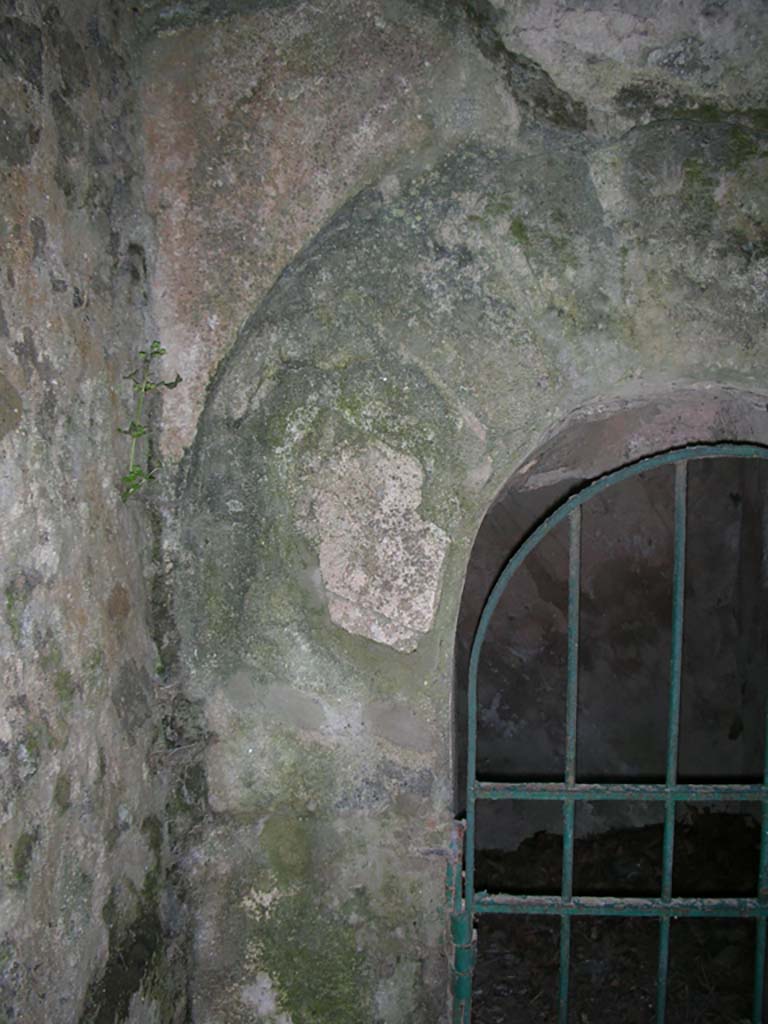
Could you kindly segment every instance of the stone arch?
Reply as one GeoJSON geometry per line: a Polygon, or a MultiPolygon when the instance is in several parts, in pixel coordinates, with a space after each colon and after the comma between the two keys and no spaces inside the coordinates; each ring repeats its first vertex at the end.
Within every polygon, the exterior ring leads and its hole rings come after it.
{"type": "Polygon", "coordinates": [[[466,686],[469,650],[485,599],[509,556],[532,529],[567,496],[599,476],[657,452],[692,444],[728,441],[768,444],[768,405],[765,394],[707,383],[697,384],[678,384],[649,394],[640,392],[609,401],[593,402],[577,410],[541,440],[522,458],[488,509],[477,532],[468,561],[457,621],[454,688],[455,716],[454,774],[456,808],[463,810],[465,775],[466,686]]]}

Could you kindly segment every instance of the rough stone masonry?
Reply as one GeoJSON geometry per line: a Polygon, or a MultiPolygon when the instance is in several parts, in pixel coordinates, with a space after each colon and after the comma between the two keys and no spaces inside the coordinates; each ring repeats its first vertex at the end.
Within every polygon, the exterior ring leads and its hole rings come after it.
{"type": "Polygon", "coordinates": [[[762,0],[647,2],[643,0],[133,0],[4,0],[0,5],[0,563],[2,575],[0,741],[0,1022],[244,1024],[436,1024],[448,1015],[442,850],[452,817],[453,653],[458,602],[474,536],[496,493],[542,439],[576,410],[661,394],[674,436],[696,441],[695,402],[675,406],[675,389],[695,385],[765,393],[768,358],[768,20],[762,0]],[[167,347],[162,374],[185,379],[150,410],[154,484],[131,503],[119,500],[133,398],[124,378],[151,337],[167,347]]]}

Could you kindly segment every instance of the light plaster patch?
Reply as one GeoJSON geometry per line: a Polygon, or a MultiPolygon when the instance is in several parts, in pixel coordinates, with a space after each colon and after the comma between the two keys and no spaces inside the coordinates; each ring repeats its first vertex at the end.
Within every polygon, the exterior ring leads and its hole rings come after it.
{"type": "Polygon", "coordinates": [[[367,708],[364,715],[364,724],[374,734],[399,747],[426,753],[433,748],[435,741],[434,732],[430,724],[412,711],[409,707],[385,702],[375,702],[367,708]]]}
{"type": "Polygon", "coordinates": [[[279,897],[280,893],[277,889],[267,890],[257,890],[252,888],[242,901],[242,906],[252,915],[259,917],[269,917],[272,911],[273,906],[279,897]]]}
{"type": "Polygon", "coordinates": [[[257,1020],[279,1024],[292,1024],[292,1019],[288,1013],[278,1013],[278,996],[271,979],[266,972],[259,972],[254,982],[241,988],[241,1001],[247,1006],[257,1012],[257,1020]]]}
{"type": "Polygon", "coordinates": [[[309,530],[319,542],[320,573],[328,595],[329,611],[332,621],[346,630],[405,652],[415,650],[420,636],[430,630],[434,620],[442,567],[450,539],[436,524],[423,520],[418,511],[422,499],[423,471],[416,458],[396,452],[380,443],[361,452],[343,450],[319,473],[313,495],[309,530]]]}

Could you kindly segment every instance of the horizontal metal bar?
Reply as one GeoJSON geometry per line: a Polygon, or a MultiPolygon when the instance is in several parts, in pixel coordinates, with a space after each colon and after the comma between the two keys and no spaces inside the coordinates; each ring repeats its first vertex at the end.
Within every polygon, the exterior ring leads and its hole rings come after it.
{"type": "Polygon", "coordinates": [[[768,906],[753,898],[687,898],[677,897],[667,901],[658,898],[601,896],[597,897],[580,896],[565,902],[560,896],[537,896],[493,894],[477,892],[472,911],[482,914],[494,913],[523,915],[616,916],[629,917],[634,916],[654,918],[669,917],[704,918],[708,917],[729,918],[753,918],[768,917],[768,906]]]}
{"type": "Polygon", "coordinates": [[[738,801],[753,801],[758,802],[768,799],[768,786],[761,784],[686,784],[680,783],[673,785],[645,783],[577,783],[570,785],[558,782],[550,783],[535,782],[519,783],[475,782],[474,793],[476,799],[505,800],[554,800],[609,801],[634,800],[664,802],[668,799],[676,801],[710,801],[715,802],[738,801]]]}

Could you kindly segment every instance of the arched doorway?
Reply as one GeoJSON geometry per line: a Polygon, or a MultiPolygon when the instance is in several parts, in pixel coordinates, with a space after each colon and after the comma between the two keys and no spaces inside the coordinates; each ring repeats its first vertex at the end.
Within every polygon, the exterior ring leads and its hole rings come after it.
{"type": "MultiPolygon", "coordinates": [[[[711,1020],[763,1020],[768,846],[759,827],[767,797],[765,669],[768,667],[760,597],[765,585],[763,540],[768,448],[722,443],[669,450],[610,471],[564,499],[515,549],[486,600],[475,632],[468,666],[466,827],[464,893],[455,892],[454,937],[457,945],[454,1020],[470,1020],[471,930],[474,918],[554,924],[548,947],[537,962],[522,968],[527,980],[538,978],[539,992],[505,990],[508,1016],[498,1004],[484,1006],[477,1023],[625,1019],[660,1023],[702,1018],[679,1004],[678,991],[670,982],[670,953],[686,968],[690,955],[676,955],[685,940],[676,923],[737,921],[741,933],[730,937],[738,968],[736,997],[711,1020]],[[710,854],[682,849],[680,835],[690,832],[719,855],[738,833],[745,865],[754,860],[754,887],[747,868],[703,887],[692,877],[710,854]],[[624,968],[604,968],[597,993],[577,990],[589,941],[624,952],[624,968]],[[636,842],[658,846],[658,864],[631,878],[632,868],[610,872],[616,838],[634,855],[636,842]],[[475,856],[491,837],[507,831],[494,854],[528,845],[531,856],[509,874],[499,864],[475,856]],[[610,976],[620,997],[612,1004],[606,994],[605,977],[610,976]],[[706,829],[689,824],[707,808],[706,829]]],[[[534,927],[525,937],[525,945],[547,945],[545,929],[534,927]]]]}

